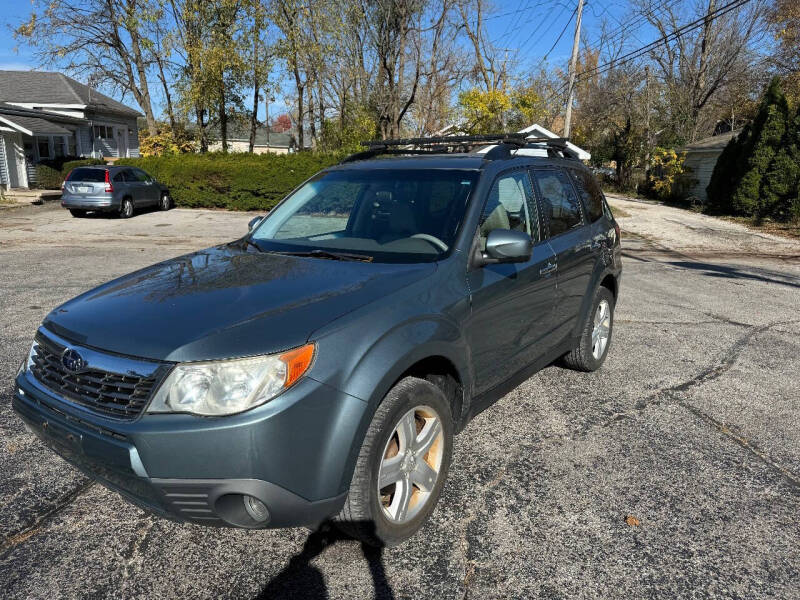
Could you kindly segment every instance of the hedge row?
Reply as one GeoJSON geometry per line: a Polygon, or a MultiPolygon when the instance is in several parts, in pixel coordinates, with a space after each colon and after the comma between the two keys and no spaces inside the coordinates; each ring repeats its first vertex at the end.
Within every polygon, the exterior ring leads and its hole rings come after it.
{"type": "Polygon", "coordinates": [[[184,154],[121,160],[115,163],[139,167],[169,187],[171,196],[177,206],[190,207],[221,208],[236,210],[268,210],[275,206],[285,195],[316,172],[341,160],[342,156],[338,154],[304,152],[284,155],[268,154],[230,153],[184,154]]]}
{"type": "Polygon", "coordinates": [[[36,173],[36,178],[35,187],[39,189],[59,189],[64,179],[71,170],[80,166],[103,164],[103,161],[98,159],[74,157],[63,157],[50,160],[45,160],[35,165],[36,173]]]}

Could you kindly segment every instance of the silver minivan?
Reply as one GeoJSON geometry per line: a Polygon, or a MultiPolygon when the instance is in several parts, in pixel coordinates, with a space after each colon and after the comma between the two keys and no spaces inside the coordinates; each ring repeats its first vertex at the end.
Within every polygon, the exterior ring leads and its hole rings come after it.
{"type": "Polygon", "coordinates": [[[147,206],[157,206],[162,210],[168,210],[172,204],[168,188],[141,169],[123,166],[87,166],[72,169],[62,184],[61,205],[69,210],[73,217],[83,217],[90,211],[113,212],[124,218],[132,217],[135,209],[147,206]]]}

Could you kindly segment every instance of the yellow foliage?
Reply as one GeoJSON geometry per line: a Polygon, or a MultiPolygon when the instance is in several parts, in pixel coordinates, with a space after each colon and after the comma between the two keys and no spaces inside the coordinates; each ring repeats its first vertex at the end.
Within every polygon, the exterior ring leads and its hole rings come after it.
{"type": "Polygon", "coordinates": [[[686,155],[685,153],[678,153],[672,149],[656,148],[651,158],[649,174],[648,176],[651,188],[659,199],[667,199],[672,198],[676,190],[676,186],[681,176],[685,174],[687,170],[684,163],[686,155]]]}
{"type": "Polygon", "coordinates": [[[155,156],[160,156],[193,152],[196,150],[196,143],[192,140],[177,138],[172,131],[166,131],[160,131],[155,135],[151,136],[145,131],[140,131],[140,136],[139,145],[140,155],[144,157],[155,156]]]}
{"type": "Polygon", "coordinates": [[[459,94],[459,101],[467,121],[470,133],[487,133],[500,130],[502,125],[502,113],[510,109],[512,105],[509,95],[498,89],[485,91],[473,88],[459,94]]]}

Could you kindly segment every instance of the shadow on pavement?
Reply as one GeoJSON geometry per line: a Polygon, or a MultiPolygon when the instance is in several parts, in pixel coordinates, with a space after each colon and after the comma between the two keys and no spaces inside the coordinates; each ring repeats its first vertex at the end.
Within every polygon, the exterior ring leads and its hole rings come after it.
{"type": "Polygon", "coordinates": [[[800,284],[797,280],[791,281],[791,277],[778,274],[771,276],[762,275],[742,270],[736,267],[730,266],[726,266],[710,263],[705,263],[689,261],[672,261],[665,264],[691,270],[704,271],[707,276],[734,279],[742,279],[758,281],[798,288],[800,288],[800,284]]]}
{"type": "MultiPolygon", "coordinates": [[[[320,555],[329,547],[340,541],[352,541],[353,538],[341,532],[329,523],[324,523],[308,537],[301,552],[292,557],[286,567],[265,586],[258,598],[264,600],[292,598],[312,600],[325,599],[329,597],[323,574],[310,562],[320,555]]],[[[367,562],[372,577],[375,600],[394,600],[395,596],[386,578],[382,555],[383,548],[361,543],[361,550],[367,562]]],[[[362,524],[374,529],[374,524],[370,522],[362,524]]]]}

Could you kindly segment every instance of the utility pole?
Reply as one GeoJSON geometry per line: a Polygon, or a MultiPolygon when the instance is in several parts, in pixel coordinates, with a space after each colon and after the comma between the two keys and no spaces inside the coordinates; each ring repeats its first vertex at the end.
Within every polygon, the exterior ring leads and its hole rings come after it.
{"type": "Polygon", "coordinates": [[[645,65],[645,90],[646,94],[645,121],[645,137],[646,149],[645,162],[649,164],[651,144],[650,133],[650,114],[651,110],[650,91],[650,69],[649,65],[645,65]]]}
{"type": "Polygon", "coordinates": [[[574,93],[574,87],[576,75],[576,68],[580,39],[581,25],[584,0],[578,0],[577,15],[574,39],[571,58],[569,66],[569,89],[565,116],[564,137],[569,139],[571,126],[573,97],[574,93]]]}

